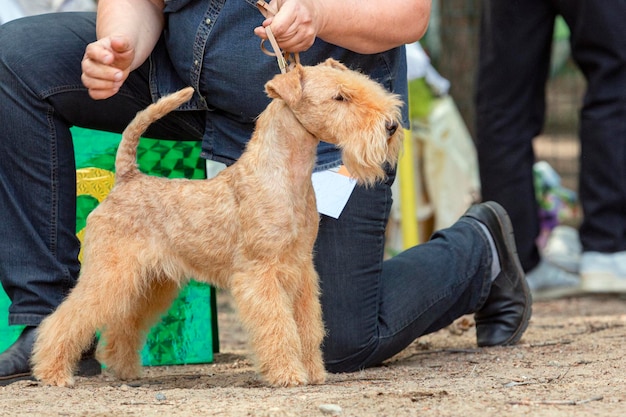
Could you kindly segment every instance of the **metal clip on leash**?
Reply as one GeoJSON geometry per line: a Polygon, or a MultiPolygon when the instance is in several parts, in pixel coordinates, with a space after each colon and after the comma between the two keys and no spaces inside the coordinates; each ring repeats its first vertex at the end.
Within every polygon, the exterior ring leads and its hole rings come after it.
{"type": "MultiPolygon", "coordinates": [[[[268,25],[265,29],[271,45],[274,52],[268,51],[264,44],[265,40],[261,40],[261,50],[267,55],[276,57],[281,73],[285,73],[290,69],[292,65],[300,65],[299,54],[297,53],[281,52],[280,48],[269,26],[268,25]]],[[[277,13],[269,4],[262,0],[257,0],[256,5],[265,18],[273,16],[277,13]]]]}

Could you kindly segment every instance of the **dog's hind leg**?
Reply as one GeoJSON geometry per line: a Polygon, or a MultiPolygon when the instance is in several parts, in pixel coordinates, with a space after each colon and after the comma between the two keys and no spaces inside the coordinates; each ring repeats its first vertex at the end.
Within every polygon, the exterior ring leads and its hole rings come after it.
{"type": "Polygon", "coordinates": [[[134,298],[128,299],[126,309],[120,312],[119,316],[108,322],[102,333],[104,341],[103,347],[99,353],[99,357],[116,376],[123,380],[133,379],[139,376],[141,367],[140,357],[139,353],[145,342],[146,336],[150,329],[168,309],[179,292],[178,283],[171,279],[151,276],[143,278],[141,292],[134,293],[134,298]]]}
{"type": "Polygon", "coordinates": [[[321,305],[319,299],[319,278],[312,262],[303,262],[302,269],[302,275],[299,281],[301,285],[299,290],[297,291],[293,306],[295,319],[302,344],[302,361],[308,374],[308,382],[311,384],[320,384],[324,382],[326,375],[321,350],[321,346],[325,332],[324,330],[321,305]]]}
{"type": "Polygon", "coordinates": [[[266,380],[273,386],[292,386],[303,385],[308,382],[307,373],[301,361],[302,349],[297,327],[293,315],[293,295],[291,290],[283,287],[282,282],[291,279],[281,276],[284,270],[290,268],[283,265],[260,265],[244,273],[235,274],[232,278],[231,292],[236,303],[242,323],[248,332],[259,370],[266,380]]]}
{"type": "Polygon", "coordinates": [[[64,302],[59,306],[55,312],[42,321],[37,331],[38,335],[34,346],[32,360],[34,376],[47,384],[61,386],[72,386],[74,382],[73,375],[82,353],[92,343],[96,330],[104,324],[105,316],[99,313],[112,301],[106,298],[106,294],[99,294],[93,284],[102,281],[107,281],[107,276],[99,272],[96,264],[91,268],[87,267],[83,269],[83,274],[75,287],[64,302]]]}

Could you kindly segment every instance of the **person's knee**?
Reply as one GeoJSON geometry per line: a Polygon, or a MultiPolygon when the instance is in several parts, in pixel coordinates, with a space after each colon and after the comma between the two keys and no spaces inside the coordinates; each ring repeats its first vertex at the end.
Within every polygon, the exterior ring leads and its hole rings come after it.
{"type": "Polygon", "coordinates": [[[22,24],[21,20],[14,20],[0,25],[0,63],[2,63],[1,69],[2,67],[3,71],[7,63],[12,62],[17,55],[17,52],[21,49],[21,53],[24,55],[28,55],[19,46],[22,30],[21,28],[22,24]]]}
{"type": "Polygon", "coordinates": [[[38,67],[51,66],[58,62],[58,70],[79,65],[86,43],[95,39],[95,22],[90,19],[90,14],[83,14],[59,13],[30,16],[5,23],[0,26],[0,62],[4,68],[12,68],[14,72],[22,71],[27,73],[38,67]]]}
{"type": "Polygon", "coordinates": [[[327,371],[333,373],[356,372],[370,366],[368,360],[372,355],[376,348],[375,341],[372,340],[367,343],[358,343],[357,338],[345,337],[332,337],[325,340],[323,347],[324,360],[327,371]]]}
{"type": "Polygon", "coordinates": [[[41,32],[41,24],[34,21],[33,17],[27,17],[8,22],[4,24],[0,25],[0,63],[1,71],[12,71],[16,73],[26,70],[39,62],[46,61],[46,54],[53,53],[54,49],[50,49],[41,43],[47,43],[48,36],[40,36],[41,32]]]}

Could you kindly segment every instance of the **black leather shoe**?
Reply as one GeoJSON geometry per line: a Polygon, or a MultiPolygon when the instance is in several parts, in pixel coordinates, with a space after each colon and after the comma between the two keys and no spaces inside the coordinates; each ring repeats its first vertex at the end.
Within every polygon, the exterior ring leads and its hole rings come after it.
{"type": "Polygon", "coordinates": [[[495,243],[501,267],[501,271],[494,281],[486,301],[480,310],[475,313],[477,341],[478,346],[492,346],[511,345],[517,343],[521,338],[528,325],[532,310],[532,298],[517,253],[514,237],[513,228],[508,215],[503,207],[494,202],[487,202],[470,207],[464,216],[477,220],[486,226],[490,232],[495,243]]]}
{"type": "Polygon", "coordinates": [[[76,375],[83,377],[88,377],[98,375],[102,373],[102,367],[99,361],[95,358],[95,354],[97,345],[97,340],[95,337],[93,342],[89,349],[82,354],[80,362],[79,361],[76,375]]]}
{"type": "MultiPolygon", "coordinates": [[[[33,380],[30,363],[30,358],[36,337],[36,326],[26,326],[18,338],[4,353],[0,354],[0,386],[7,385],[22,380],[33,380]]],[[[77,376],[93,376],[101,373],[101,365],[95,358],[95,351],[96,343],[95,340],[91,347],[84,353],[78,366],[77,376]]]]}
{"type": "Polygon", "coordinates": [[[21,380],[32,379],[30,365],[29,361],[36,335],[36,327],[32,326],[26,326],[18,338],[5,352],[0,355],[0,386],[6,385],[21,380]]]}

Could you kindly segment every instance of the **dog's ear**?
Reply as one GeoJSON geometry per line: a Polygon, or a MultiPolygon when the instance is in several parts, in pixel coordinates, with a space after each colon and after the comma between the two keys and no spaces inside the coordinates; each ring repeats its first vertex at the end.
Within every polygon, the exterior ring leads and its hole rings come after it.
{"type": "Polygon", "coordinates": [[[343,70],[348,70],[348,68],[343,64],[339,61],[336,60],[332,58],[327,58],[323,63],[323,65],[329,66],[336,69],[343,70]]]}
{"type": "Polygon", "coordinates": [[[279,98],[285,101],[289,106],[295,103],[302,97],[302,80],[304,71],[301,66],[296,66],[285,74],[279,74],[265,84],[265,88],[267,95],[271,98],[279,98]]]}

